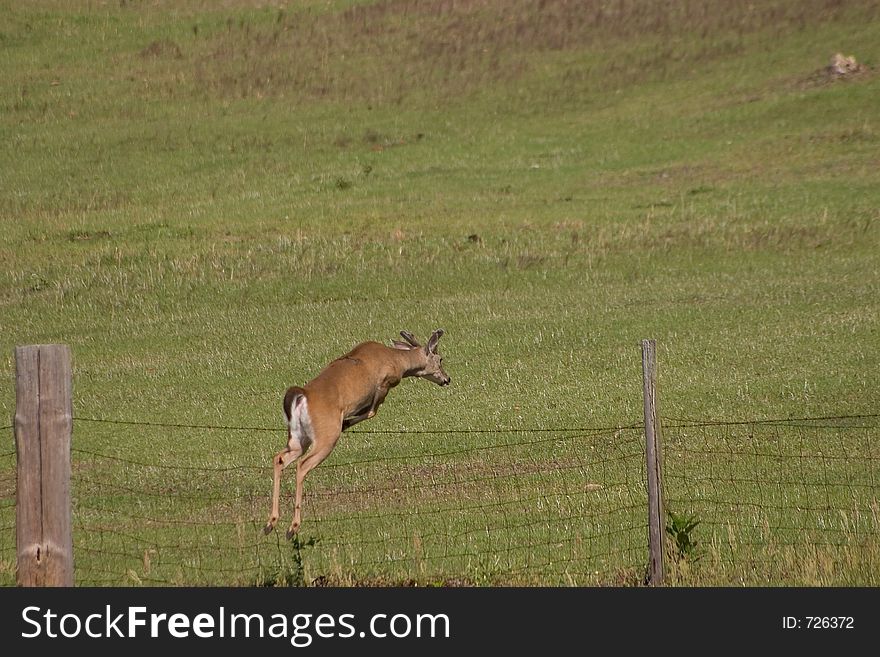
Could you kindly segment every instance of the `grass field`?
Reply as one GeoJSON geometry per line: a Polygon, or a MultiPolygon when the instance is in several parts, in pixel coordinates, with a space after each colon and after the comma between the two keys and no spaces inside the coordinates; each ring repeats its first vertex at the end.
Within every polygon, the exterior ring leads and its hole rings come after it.
{"type": "MultiPolygon", "coordinates": [[[[74,358],[74,534],[77,582],[101,584],[424,583],[629,584],[643,577],[646,518],[642,467],[640,338],[659,341],[661,414],[676,420],[743,421],[877,414],[880,356],[880,2],[817,0],[761,2],[351,1],[280,3],[189,0],[109,3],[0,0],[0,261],[0,416],[14,416],[14,345],[69,343],[74,358]],[[424,338],[438,326],[451,387],[404,381],[374,419],[344,436],[333,455],[307,479],[303,532],[297,546],[259,532],[269,511],[271,457],[284,444],[281,395],[362,340],[386,341],[405,328],[424,338]],[[856,56],[862,70],[836,78],[826,68],[835,52],[856,56]]],[[[674,582],[689,584],[879,584],[877,420],[864,418],[823,428],[776,424],[740,433],[739,425],[683,427],[667,435],[668,495],[681,511],[697,514],[702,557],[676,569],[674,582]],[[838,522],[833,541],[820,530],[838,522]]],[[[9,428],[0,455],[0,583],[14,583],[14,442],[9,428]]],[[[281,527],[290,521],[292,488],[283,498],[281,527]]]]}

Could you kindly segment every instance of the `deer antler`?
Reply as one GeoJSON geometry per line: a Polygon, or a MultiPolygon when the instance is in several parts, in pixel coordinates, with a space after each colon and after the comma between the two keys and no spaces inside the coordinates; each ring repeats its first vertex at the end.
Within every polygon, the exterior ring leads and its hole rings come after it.
{"type": "Polygon", "coordinates": [[[414,347],[420,347],[422,346],[416,339],[413,334],[407,331],[401,331],[400,334],[408,343],[414,347]]]}

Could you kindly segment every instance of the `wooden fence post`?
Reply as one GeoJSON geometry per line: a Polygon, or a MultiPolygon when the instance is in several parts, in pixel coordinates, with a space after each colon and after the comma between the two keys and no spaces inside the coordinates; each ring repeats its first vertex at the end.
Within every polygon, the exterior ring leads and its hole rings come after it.
{"type": "Polygon", "coordinates": [[[72,423],[71,368],[70,349],[65,345],[35,345],[16,348],[16,406],[14,429],[17,457],[16,530],[18,575],[17,580],[19,586],[73,586],[73,568],[70,493],[70,458],[72,423]]]}
{"type": "Polygon", "coordinates": [[[662,583],[664,576],[663,550],[664,534],[664,518],[662,494],[662,477],[661,468],[662,458],[659,416],[657,409],[656,387],[657,377],[656,346],[655,340],[641,340],[642,352],[644,408],[648,498],[649,548],[650,559],[648,581],[652,586],[662,583]]]}

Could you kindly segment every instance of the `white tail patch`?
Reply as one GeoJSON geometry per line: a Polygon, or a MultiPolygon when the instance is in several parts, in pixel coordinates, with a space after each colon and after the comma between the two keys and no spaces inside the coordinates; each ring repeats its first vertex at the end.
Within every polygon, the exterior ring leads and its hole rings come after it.
{"type": "Polygon", "coordinates": [[[290,419],[288,423],[288,446],[294,450],[294,441],[298,442],[300,448],[303,454],[307,451],[313,440],[313,433],[312,424],[308,409],[308,403],[305,395],[295,395],[291,403],[290,414],[290,419]]]}

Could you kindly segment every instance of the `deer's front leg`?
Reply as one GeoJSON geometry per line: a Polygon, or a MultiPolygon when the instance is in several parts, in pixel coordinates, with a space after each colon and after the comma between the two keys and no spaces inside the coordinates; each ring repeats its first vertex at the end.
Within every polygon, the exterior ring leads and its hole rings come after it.
{"type": "Polygon", "coordinates": [[[388,390],[384,391],[378,391],[371,401],[366,405],[358,410],[354,415],[344,418],[342,426],[342,432],[352,426],[365,420],[370,419],[375,416],[377,408],[384,400],[388,390]]]}
{"type": "Polygon", "coordinates": [[[369,411],[354,415],[344,419],[342,425],[342,431],[344,431],[350,427],[371,417],[372,417],[369,411]]]}
{"type": "Polygon", "coordinates": [[[379,406],[383,403],[387,395],[388,391],[387,387],[381,386],[376,392],[370,405],[369,406],[363,419],[370,419],[375,416],[379,406]]]}

